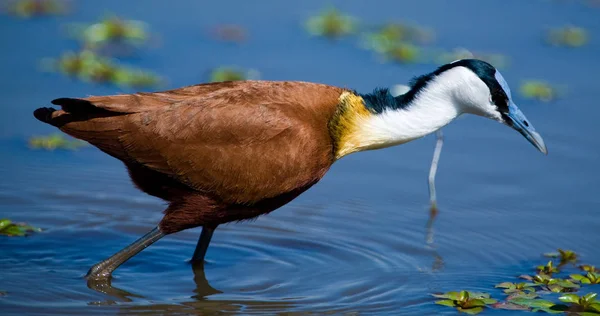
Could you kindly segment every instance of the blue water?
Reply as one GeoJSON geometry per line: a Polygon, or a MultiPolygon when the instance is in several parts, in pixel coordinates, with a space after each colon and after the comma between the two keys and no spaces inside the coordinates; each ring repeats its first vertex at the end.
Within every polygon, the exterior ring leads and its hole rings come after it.
{"type": "Polygon", "coordinates": [[[2,93],[0,131],[0,216],[42,227],[44,232],[24,238],[0,237],[0,292],[0,314],[177,314],[250,313],[416,314],[456,313],[449,308],[434,305],[429,293],[462,289],[488,291],[499,300],[504,296],[492,286],[527,272],[546,261],[542,254],[560,247],[577,251],[586,263],[600,265],[599,171],[600,143],[598,122],[600,9],[581,1],[504,0],[476,1],[423,0],[419,1],[334,1],[330,2],[369,25],[398,20],[422,24],[436,30],[436,46],[447,49],[463,46],[476,51],[504,53],[511,61],[503,73],[516,95],[516,102],[543,136],[550,153],[544,157],[513,130],[479,117],[463,117],[444,129],[446,138],[439,169],[437,187],[441,212],[435,224],[435,247],[425,245],[425,226],[428,216],[427,174],[434,144],[432,136],[401,146],[351,155],[336,163],[322,181],[287,206],[255,221],[219,226],[208,252],[205,275],[188,263],[201,229],[193,229],[164,238],[115,271],[112,287],[101,292],[88,288],[83,276],[91,265],[105,258],[153,228],[160,219],[164,203],[133,188],[121,163],[90,146],[76,151],[33,151],[26,146],[28,137],[55,131],[34,119],[31,111],[55,98],[134,92],[109,86],[84,83],[40,70],[40,60],[78,46],[65,36],[65,23],[95,21],[110,12],[149,23],[156,44],[123,62],[157,71],[169,80],[164,89],[203,82],[209,69],[223,64],[259,69],[262,79],[312,81],[354,88],[364,93],[377,86],[392,86],[434,69],[432,64],[400,65],[381,63],[373,53],[359,48],[355,37],[333,42],[309,36],[303,28],[302,21],[323,8],[321,1],[126,1],[109,0],[101,2],[75,2],[72,15],[24,20],[5,15],[0,17],[0,89],[2,93]],[[573,23],[590,30],[590,44],[578,49],[548,47],[541,38],[548,28],[573,23]],[[568,86],[567,95],[553,102],[541,103],[518,97],[518,84],[532,77],[568,86]],[[236,23],[246,28],[250,38],[242,44],[222,43],[207,35],[212,27],[223,23],[236,23]]]}

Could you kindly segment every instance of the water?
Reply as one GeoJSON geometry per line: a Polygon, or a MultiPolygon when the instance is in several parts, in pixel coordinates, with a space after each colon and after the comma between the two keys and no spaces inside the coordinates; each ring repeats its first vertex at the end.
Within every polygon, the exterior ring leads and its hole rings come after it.
{"type": "Polygon", "coordinates": [[[27,149],[26,138],[55,130],[35,120],[30,112],[57,97],[110,94],[124,92],[114,87],[90,85],[39,71],[39,60],[77,47],[61,33],[64,23],[93,21],[108,12],[146,21],[158,35],[159,44],[127,62],[156,70],[169,78],[168,88],[203,82],[209,68],[227,63],[260,70],[264,79],[314,81],[366,90],[406,82],[413,76],[433,70],[433,65],[400,66],[380,63],[370,52],[357,48],[353,38],[334,43],[309,37],[300,22],[323,7],[319,1],[212,2],[178,1],[123,2],[114,0],[97,5],[76,2],[76,14],[27,21],[0,16],[2,95],[0,123],[0,215],[45,228],[44,232],[25,238],[0,238],[0,289],[9,293],[0,299],[1,314],[212,314],[216,313],[301,314],[454,314],[454,310],[434,305],[429,293],[463,289],[489,291],[499,299],[503,295],[492,286],[503,281],[516,281],[515,277],[546,261],[540,254],[560,247],[577,250],[587,263],[600,265],[598,205],[599,172],[598,103],[599,8],[590,7],[579,1],[459,1],[425,0],[417,2],[380,1],[377,6],[360,1],[333,2],[370,24],[403,19],[435,28],[439,46],[449,49],[458,46],[507,54],[513,62],[503,73],[515,92],[521,79],[541,78],[570,87],[567,97],[545,105],[516,97],[516,101],[544,138],[550,153],[544,157],[516,133],[496,123],[476,117],[463,117],[444,129],[447,139],[442,155],[437,184],[441,213],[435,225],[435,248],[425,245],[428,198],[426,180],[434,143],[432,136],[398,147],[352,155],[337,162],[323,180],[287,206],[255,221],[219,226],[208,252],[205,274],[188,263],[201,229],[192,229],[165,238],[117,269],[111,287],[89,288],[83,278],[88,268],[149,231],[160,219],[164,203],[133,189],[121,163],[93,148],[70,151],[40,152],[27,149]],[[549,48],[540,41],[544,29],[575,22],[591,31],[591,42],[582,49],[549,48]],[[206,30],[219,23],[238,23],[248,28],[250,40],[239,45],[221,43],[206,37],[206,30]]]}

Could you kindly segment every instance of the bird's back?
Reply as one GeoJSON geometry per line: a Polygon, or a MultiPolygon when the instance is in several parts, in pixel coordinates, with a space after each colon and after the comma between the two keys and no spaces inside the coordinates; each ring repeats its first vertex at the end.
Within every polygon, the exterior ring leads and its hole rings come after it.
{"type": "Polygon", "coordinates": [[[150,194],[169,199],[169,195],[158,191],[170,192],[171,187],[179,186],[198,192],[213,195],[225,203],[238,204],[252,204],[268,198],[273,198],[314,183],[322,177],[333,161],[332,140],[327,126],[337,107],[339,97],[343,89],[325,85],[302,82],[235,81],[197,85],[163,92],[91,97],[83,99],[58,99],[52,102],[61,106],[62,110],[43,108],[35,112],[36,118],[58,127],[66,133],[89,142],[109,154],[123,161],[129,168],[133,179],[140,188],[150,194]],[[139,185],[143,181],[163,183],[157,187],[139,185]]]}

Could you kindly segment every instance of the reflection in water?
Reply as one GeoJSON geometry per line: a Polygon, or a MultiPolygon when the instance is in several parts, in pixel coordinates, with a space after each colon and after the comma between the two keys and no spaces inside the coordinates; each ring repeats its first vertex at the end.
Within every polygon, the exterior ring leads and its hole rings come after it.
{"type": "MultiPolygon", "coordinates": [[[[116,287],[112,285],[112,277],[104,279],[88,279],[87,284],[88,288],[107,295],[113,298],[102,302],[94,302],[89,304],[98,305],[110,305],[115,304],[115,299],[122,302],[132,302],[134,297],[144,299],[144,296],[135,294],[125,290],[116,287]]],[[[215,294],[222,293],[221,291],[217,290],[211,286],[206,278],[203,265],[199,263],[190,263],[193,273],[196,287],[193,292],[197,294],[191,297],[201,301],[206,297],[215,294]]]]}

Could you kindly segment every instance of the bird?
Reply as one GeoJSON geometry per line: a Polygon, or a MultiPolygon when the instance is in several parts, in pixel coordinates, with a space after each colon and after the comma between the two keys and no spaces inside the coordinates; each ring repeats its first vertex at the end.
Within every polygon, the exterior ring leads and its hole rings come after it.
{"type": "Polygon", "coordinates": [[[493,120],[514,129],[546,156],[547,148],[541,136],[514,102],[508,84],[500,72],[488,62],[477,59],[461,59],[439,66],[429,73],[413,78],[406,93],[394,96],[385,88],[377,88],[365,94],[352,89],[319,83],[300,81],[245,80],[198,84],[165,91],[54,99],[51,103],[61,108],[43,107],[32,112],[38,120],[58,128],[68,135],[86,141],[105,153],[123,162],[134,185],[141,191],[164,200],[167,205],[160,223],[146,234],[110,257],[91,267],[86,275],[89,280],[110,278],[114,270],[144,249],[165,236],[184,230],[201,226],[202,230],[191,261],[202,264],[215,229],[222,224],[252,219],[282,207],[316,184],[336,161],[351,154],[403,144],[420,138],[439,130],[463,114],[471,114],[493,120]]]}

